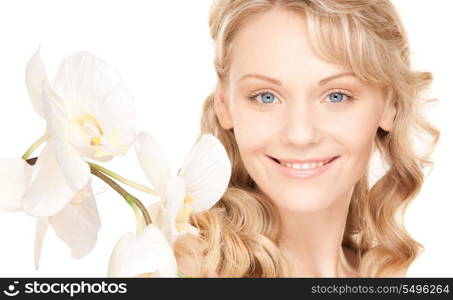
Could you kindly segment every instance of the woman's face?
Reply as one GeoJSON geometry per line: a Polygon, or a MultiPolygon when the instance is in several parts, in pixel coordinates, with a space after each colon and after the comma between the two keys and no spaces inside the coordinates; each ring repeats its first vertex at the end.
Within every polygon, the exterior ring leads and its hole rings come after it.
{"type": "Polygon", "coordinates": [[[279,208],[288,211],[315,211],[330,207],[339,201],[349,201],[353,186],[365,172],[373,149],[375,135],[379,126],[390,131],[395,110],[384,109],[384,96],[378,87],[365,85],[341,66],[321,60],[314,52],[308,40],[303,16],[286,10],[276,9],[250,17],[240,28],[232,42],[231,64],[227,83],[219,84],[216,93],[216,112],[224,129],[233,128],[242,159],[248,172],[262,191],[270,197],[279,208]]]}

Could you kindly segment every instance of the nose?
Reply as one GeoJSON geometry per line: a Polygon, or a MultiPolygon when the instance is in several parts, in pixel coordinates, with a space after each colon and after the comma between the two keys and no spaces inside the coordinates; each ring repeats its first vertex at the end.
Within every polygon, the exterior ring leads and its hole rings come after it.
{"type": "Polygon", "coordinates": [[[284,120],[284,126],[281,135],[281,139],[283,143],[298,146],[302,146],[306,145],[319,143],[320,139],[320,132],[318,124],[319,120],[315,111],[311,108],[309,104],[305,104],[295,108],[296,107],[289,108],[285,116],[284,120]]]}

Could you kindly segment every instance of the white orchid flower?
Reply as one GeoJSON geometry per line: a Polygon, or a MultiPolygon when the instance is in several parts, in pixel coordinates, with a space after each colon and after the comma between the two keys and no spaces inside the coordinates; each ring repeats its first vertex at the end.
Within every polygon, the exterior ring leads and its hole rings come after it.
{"type": "Polygon", "coordinates": [[[155,225],[149,225],[135,235],[131,233],[125,234],[115,245],[110,258],[108,272],[109,277],[177,277],[177,263],[171,247],[162,233],[155,225]]]}
{"type": "Polygon", "coordinates": [[[105,161],[112,159],[114,155],[123,154],[132,143],[135,137],[135,109],[129,92],[118,73],[110,66],[92,54],[85,52],[79,52],[68,57],[62,62],[56,75],[53,88],[49,84],[44,66],[39,55],[39,49],[28,62],[26,70],[26,83],[29,95],[37,113],[47,121],[47,131],[50,139],[39,157],[33,173],[30,185],[23,199],[23,208],[28,214],[36,216],[51,216],[62,210],[71,200],[74,195],[85,188],[90,177],[90,169],[83,156],[96,160],[105,161]],[[55,158],[58,164],[52,165],[46,161],[55,158]],[[72,193],[67,193],[67,188],[71,189],[72,193]],[[63,176],[63,181],[57,176],[63,176]],[[67,184],[54,184],[58,182],[67,184]]]}
{"type": "Polygon", "coordinates": [[[135,113],[132,98],[117,72],[111,67],[92,54],[81,52],[70,56],[63,61],[55,78],[54,89],[49,84],[44,66],[40,58],[38,50],[28,62],[26,70],[26,83],[35,111],[47,121],[47,132],[37,145],[44,141],[49,141],[41,152],[35,165],[31,166],[23,160],[15,159],[0,159],[0,211],[10,212],[23,210],[29,214],[38,217],[35,246],[35,266],[38,267],[42,244],[49,224],[53,227],[58,237],[64,241],[71,249],[71,253],[74,258],[84,257],[94,247],[100,226],[100,220],[91,186],[89,166],[82,156],[102,161],[110,160],[114,155],[123,154],[133,141],[135,137],[134,125],[135,121],[135,113]]]}
{"type": "MultiPolygon", "coordinates": [[[[77,259],[82,257],[89,253],[95,245],[97,238],[97,234],[100,228],[100,219],[97,208],[91,185],[91,181],[89,181],[85,188],[75,194],[70,189],[66,184],[63,177],[60,173],[59,176],[55,176],[51,184],[58,187],[59,195],[63,197],[72,197],[70,202],[59,212],[51,216],[37,217],[37,224],[35,240],[35,269],[39,269],[39,263],[43,241],[49,225],[51,225],[59,238],[65,242],[71,249],[71,256],[77,259]]],[[[29,165],[24,159],[0,159],[0,209],[4,212],[16,212],[22,210],[22,198],[30,181],[34,166],[29,165]]],[[[47,164],[59,170],[55,156],[49,156],[49,148],[46,149],[47,153],[42,153],[41,157],[45,160],[47,164]]]]}
{"type": "Polygon", "coordinates": [[[179,234],[189,233],[197,234],[197,230],[188,222],[191,214],[198,213],[211,208],[222,196],[227,188],[231,173],[231,164],[224,148],[220,141],[212,135],[204,134],[194,146],[177,175],[172,178],[168,161],[157,140],[149,134],[140,131],[137,137],[135,146],[138,160],[143,170],[161,198],[161,202],[149,206],[152,222],[161,228],[171,245],[179,234]]]}
{"type": "Polygon", "coordinates": [[[40,255],[43,242],[48,226],[51,225],[58,237],[66,243],[71,248],[71,256],[76,259],[81,258],[89,253],[93,248],[96,242],[98,232],[100,228],[100,219],[90,181],[85,188],[72,197],[71,202],[66,205],[63,209],[56,214],[48,217],[38,217],[35,241],[35,269],[39,268],[40,255]]]}
{"type": "MultiPolygon", "coordinates": [[[[76,259],[84,256],[90,252],[94,246],[97,239],[97,234],[100,228],[100,219],[97,208],[90,181],[83,190],[75,194],[67,187],[63,176],[58,176],[53,179],[60,180],[51,183],[59,187],[59,194],[63,197],[72,197],[71,201],[60,211],[54,215],[47,217],[37,217],[37,225],[35,241],[35,269],[39,269],[39,263],[43,241],[49,225],[51,225],[59,238],[63,240],[71,249],[71,256],[76,259]]],[[[29,165],[24,159],[0,159],[0,212],[17,212],[22,210],[22,198],[30,181],[34,166],[29,165]]],[[[47,163],[56,168],[57,164],[55,156],[48,156],[48,153],[43,153],[42,157],[47,163]]]]}
{"type": "Polygon", "coordinates": [[[82,156],[97,160],[104,161],[112,159],[114,155],[123,154],[134,140],[135,112],[131,96],[120,76],[113,68],[90,53],[80,52],[72,55],[65,59],[60,66],[54,81],[54,88],[50,87],[44,66],[37,50],[26,66],[26,81],[28,92],[37,113],[46,119],[48,132],[50,139],[40,154],[28,189],[22,204],[25,211],[38,217],[35,246],[35,265],[38,269],[42,244],[49,224],[53,227],[58,237],[70,247],[72,257],[81,258],[90,252],[95,245],[100,225],[100,220],[91,186],[89,166],[82,156]]]}

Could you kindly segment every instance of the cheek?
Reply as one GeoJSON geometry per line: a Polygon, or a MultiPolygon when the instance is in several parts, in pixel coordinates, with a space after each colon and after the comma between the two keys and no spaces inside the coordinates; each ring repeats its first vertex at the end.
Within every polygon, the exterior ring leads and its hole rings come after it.
{"type": "Polygon", "coordinates": [[[275,138],[278,134],[276,126],[276,120],[271,118],[266,114],[254,112],[248,108],[240,107],[236,107],[232,112],[233,128],[238,146],[241,153],[245,155],[248,153],[255,152],[266,148],[275,138]]]}
{"type": "Polygon", "coordinates": [[[358,180],[365,172],[373,150],[376,133],[378,126],[378,121],[374,114],[356,114],[355,118],[350,118],[342,123],[342,126],[337,126],[334,134],[337,138],[337,140],[343,147],[347,153],[348,165],[346,168],[350,173],[353,178],[350,180],[358,180]]]}
{"type": "Polygon", "coordinates": [[[338,136],[340,136],[343,143],[352,153],[358,153],[363,152],[364,149],[368,149],[373,142],[376,134],[377,128],[377,124],[368,122],[359,122],[353,121],[348,123],[344,126],[342,126],[342,129],[338,130],[338,136]]]}

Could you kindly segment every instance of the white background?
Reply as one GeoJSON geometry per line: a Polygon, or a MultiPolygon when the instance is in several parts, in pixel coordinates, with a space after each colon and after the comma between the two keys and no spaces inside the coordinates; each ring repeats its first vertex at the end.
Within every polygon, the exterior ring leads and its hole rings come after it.
{"type": "MultiPolygon", "coordinates": [[[[213,50],[207,23],[210,0],[184,1],[101,1],[97,0],[59,1],[31,1],[17,0],[0,2],[1,45],[0,50],[0,157],[19,157],[44,131],[45,123],[35,112],[27,95],[24,80],[25,64],[40,44],[42,57],[51,80],[62,58],[75,52],[83,50],[92,52],[115,67],[120,73],[134,96],[137,109],[137,129],[149,131],[158,138],[167,153],[174,171],[179,167],[198,134],[202,102],[214,87],[213,50]]],[[[407,227],[411,234],[425,246],[426,250],[411,267],[408,276],[453,276],[453,198],[450,192],[452,160],[449,155],[453,149],[451,132],[453,107],[451,92],[453,43],[451,37],[453,2],[443,0],[431,1],[413,0],[394,0],[409,34],[413,55],[414,66],[419,69],[433,71],[435,79],[431,95],[440,99],[439,104],[428,111],[429,118],[442,132],[441,141],[433,157],[437,165],[427,179],[420,194],[410,206],[406,216],[407,227]]],[[[119,195],[110,189],[96,196],[102,222],[97,244],[90,254],[79,260],[72,259],[68,248],[50,229],[44,243],[40,272],[34,272],[33,264],[35,218],[19,213],[0,215],[0,277],[47,276],[86,277],[105,276],[112,247],[120,236],[135,229],[135,220],[132,212],[119,195]]],[[[133,150],[125,157],[118,158],[104,165],[132,180],[148,184],[134,156],[133,150]]],[[[127,189],[148,204],[154,199],[145,194],[127,189]]],[[[95,190],[100,193],[105,185],[96,180],[95,190]]]]}

